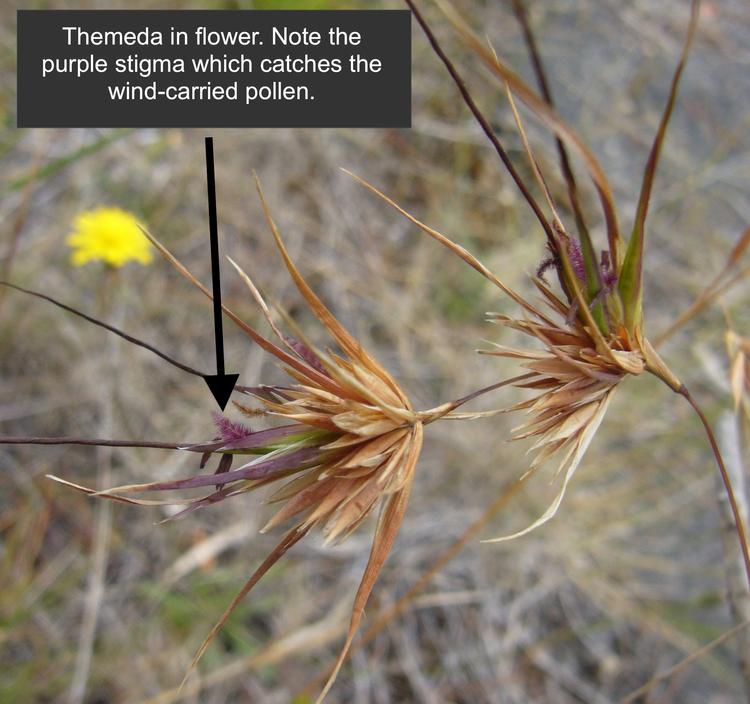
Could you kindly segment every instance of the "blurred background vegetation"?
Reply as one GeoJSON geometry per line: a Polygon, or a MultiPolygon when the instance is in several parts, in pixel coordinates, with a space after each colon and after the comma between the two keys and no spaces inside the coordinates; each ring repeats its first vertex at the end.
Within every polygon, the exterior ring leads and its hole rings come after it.
{"type": "MultiPolygon", "coordinates": [[[[191,474],[196,456],[159,450],[0,446],[0,702],[302,702],[298,694],[336,655],[369,546],[371,522],[340,547],[323,549],[319,536],[298,545],[241,606],[202,662],[203,688],[174,691],[200,641],[251,571],[279,539],[256,532],[270,514],[257,495],[245,495],[172,524],[158,525],[166,511],[97,503],[44,479],[48,472],[89,485],[143,481],[191,474]]],[[[616,702],[731,626],[712,457],[686,404],[651,378],[624,383],[555,520],[524,539],[492,546],[472,540],[408,608],[345,665],[330,702],[616,702]]],[[[250,174],[256,169],[293,255],[318,292],[425,409],[513,374],[512,365],[473,352],[499,333],[482,320],[485,310],[511,310],[494,288],[338,171],[345,166],[376,184],[422,219],[471,249],[511,285],[530,292],[529,276],[545,257],[542,235],[415,24],[412,130],[214,130],[222,247],[319,342],[265,230],[250,174]]],[[[73,268],[64,242],[77,212],[105,204],[132,210],[205,282],[210,281],[202,130],[15,129],[15,8],[4,3],[0,28],[1,278],[42,291],[113,322],[194,367],[213,369],[211,305],[160,261],[108,273],[99,265],[73,268]]],[[[652,200],[646,276],[648,333],[655,335],[683,310],[722,264],[737,235],[750,223],[749,178],[750,13],[744,0],[706,0],[652,200]]],[[[0,434],[198,441],[212,437],[212,402],[202,382],[42,302],[5,290],[0,293],[0,434]]],[[[683,0],[529,0],[529,9],[561,113],[585,136],[611,177],[626,232],[634,211],[640,177],[683,37],[689,3],[683,0]]],[[[526,466],[525,446],[505,442],[518,416],[430,427],[405,523],[366,612],[370,619],[394,602],[526,466]]],[[[698,316],[664,347],[664,356],[717,420],[731,409],[724,347],[725,313],[716,305],[698,316]]],[[[658,686],[642,702],[734,702],[745,698],[734,639],[658,686]]],[[[434,5],[421,4],[519,164],[526,168],[504,95],[459,44],[434,5]]],[[[456,5],[522,75],[532,79],[519,30],[506,1],[461,2],[456,5]]],[[[399,2],[105,2],[21,2],[27,9],[325,7],[401,8],[399,2]]],[[[548,476],[540,475],[483,531],[486,538],[521,528],[542,511],[553,492],[548,476]]],[[[247,384],[281,379],[274,365],[229,322],[225,327],[227,364],[247,384]]],[[[264,330],[257,308],[228,268],[223,275],[225,302],[264,330]]],[[[530,118],[526,123],[555,194],[563,195],[550,139],[530,118]]],[[[737,331],[750,331],[749,287],[742,283],[722,300],[737,331]]],[[[508,406],[524,394],[505,388],[475,407],[508,406]]],[[[598,218],[595,196],[586,190],[590,219],[598,218]]]]}

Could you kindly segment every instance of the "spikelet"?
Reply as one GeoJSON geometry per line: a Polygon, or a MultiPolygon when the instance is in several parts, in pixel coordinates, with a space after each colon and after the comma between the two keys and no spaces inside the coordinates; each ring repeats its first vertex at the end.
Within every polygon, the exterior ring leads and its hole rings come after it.
{"type": "MultiPolygon", "coordinates": [[[[682,385],[663,364],[638,327],[630,334],[623,326],[611,326],[606,335],[599,328],[588,307],[579,306],[581,282],[569,262],[565,280],[576,293],[565,300],[556,295],[543,279],[535,277],[534,282],[541,296],[541,305],[531,302],[508,286],[464,248],[411,215],[371,184],[347,171],[352,177],[378,196],[427,234],[461,258],[517,303],[522,312],[519,318],[489,313],[490,320],[529,336],[542,346],[518,349],[495,345],[487,354],[520,360],[531,374],[514,385],[538,391],[537,395],[509,409],[513,411],[525,411],[530,417],[514,431],[513,440],[533,438],[535,456],[526,473],[535,471],[546,461],[558,462],[555,476],[563,475],[558,492],[545,512],[525,530],[493,540],[506,540],[524,535],[551,519],[557,512],[569,483],[603,418],[616,387],[626,376],[637,376],[648,370],[666,380],[676,390],[682,385]]],[[[607,304],[614,310],[617,304],[616,292],[611,292],[607,304]]]]}
{"type": "MultiPolygon", "coordinates": [[[[347,637],[332,674],[321,695],[321,701],[335,679],[358,628],[369,595],[397,536],[407,505],[414,472],[421,451],[424,425],[450,414],[457,407],[486,390],[426,411],[415,411],[408,398],[390,374],[345,329],[311,289],[290,258],[256,180],[266,219],[284,264],[307,305],[338,347],[340,352],[317,350],[309,343],[280,331],[270,310],[249,276],[230,259],[262,310],[279,343],[267,339],[225,306],[224,313],[238,324],[258,345],[273,355],[290,380],[289,385],[266,385],[236,388],[260,404],[255,409],[236,404],[250,416],[279,418],[281,425],[254,431],[245,425],[215,415],[218,436],[211,441],[182,448],[202,455],[201,469],[214,453],[221,456],[216,471],[175,480],[118,486],[100,493],[56,477],[52,478],[78,491],[125,503],[145,505],[184,505],[172,519],[270,484],[278,484],[269,501],[277,510],[263,530],[289,523],[286,535],[249,579],[198,649],[186,679],[239,602],[280,558],[314,527],[322,531],[327,543],[343,541],[376,509],[380,509],[369,558],[354,601],[347,637]],[[211,493],[196,497],[161,500],[134,498],[133,493],[199,489],[211,486],[211,493]],[[235,455],[249,460],[233,469],[235,455]]],[[[157,240],[145,233],[165,258],[210,298],[212,294],[157,240]]]]}
{"type": "Polygon", "coordinates": [[[434,239],[465,261],[519,306],[520,316],[490,315],[493,321],[534,338],[542,348],[514,349],[497,345],[489,354],[518,359],[532,374],[517,385],[538,391],[537,395],[508,410],[523,410],[530,417],[514,431],[513,439],[533,439],[534,458],[526,474],[548,461],[558,462],[555,476],[563,476],[557,494],[545,512],[526,529],[496,540],[506,540],[524,535],[552,518],[557,512],[568,485],[603,418],[617,385],[627,376],[637,376],[647,371],[661,379],[674,391],[686,395],[685,387],[662,360],[644,334],[642,269],[646,219],[655,171],[698,20],[698,0],[691,2],[691,16],[681,56],[671,82],[669,95],[645,168],[633,232],[626,244],[620,233],[613,195],[606,174],[582,138],[557,115],[549,97],[539,97],[473,32],[447,0],[436,0],[462,39],[505,88],[527,159],[549,212],[549,219],[521,180],[488,122],[471,98],[460,75],[442,48],[413,0],[405,0],[440,59],[446,67],[464,99],[528,201],[545,230],[550,257],[533,280],[542,297],[544,311],[505,284],[472,254],[449,238],[418,220],[372,185],[347,171],[350,175],[434,239]],[[515,94],[557,137],[578,232],[572,236],[566,230],[531,147],[514,100],[515,94]],[[575,181],[567,158],[566,145],[581,158],[598,194],[606,226],[608,248],[598,256],[577,200],[575,181]],[[548,266],[555,267],[563,296],[558,296],[540,276],[548,266]]]}
{"type": "Polygon", "coordinates": [[[542,280],[537,278],[535,282],[552,311],[551,317],[514,319],[504,315],[490,314],[490,320],[529,336],[542,345],[542,349],[525,349],[509,348],[498,344],[484,354],[520,360],[535,375],[516,386],[537,391],[536,395],[515,405],[507,410],[524,412],[530,417],[513,431],[512,440],[533,439],[534,443],[531,448],[534,458],[526,472],[533,472],[552,459],[558,463],[555,476],[562,475],[562,480],[558,492],[550,505],[542,515],[524,530],[488,542],[508,540],[525,535],[552,518],[559,508],[568,485],[602,420],[617,386],[627,375],[638,375],[644,371],[645,363],[640,351],[623,349],[622,340],[612,339],[606,356],[596,351],[596,343],[577,319],[570,321],[565,305],[542,280]],[[562,320],[558,323],[553,322],[557,316],[562,320]]]}

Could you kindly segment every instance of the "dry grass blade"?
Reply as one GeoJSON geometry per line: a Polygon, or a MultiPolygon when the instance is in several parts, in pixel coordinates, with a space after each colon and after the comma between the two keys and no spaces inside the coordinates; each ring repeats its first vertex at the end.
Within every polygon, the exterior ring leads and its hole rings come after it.
{"type": "Polygon", "coordinates": [[[483,264],[467,250],[444,235],[423,223],[409,213],[373,185],[347,169],[341,170],[379,197],[431,237],[441,243],[505,293],[517,303],[532,313],[537,312],[522,296],[506,285],[483,264]]]}
{"type": "MultiPolygon", "coordinates": [[[[255,342],[265,350],[303,374],[309,374],[324,385],[330,384],[330,380],[298,359],[284,351],[261,335],[224,304],[222,302],[222,311],[255,342]]],[[[150,233],[142,228],[143,233],[159,251],[162,255],[177,271],[211,300],[213,300],[212,293],[160,242],[150,233]]]]}
{"type": "Polygon", "coordinates": [[[289,549],[307,534],[310,528],[302,529],[294,528],[285,535],[278,545],[274,548],[246,582],[208,634],[197,651],[184,677],[180,686],[181,690],[209,646],[238,605],[275,563],[284,556],[289,549]]]}
{"type": "MultiPolygon", "coordinates": [[[[506,83],[505,85],[506,93],[523,146],[534,175],[544,195],[546,203],[550,209],[553,219],[553,223],[557,232],[564,232],[564,227],[553,201],[550,191],[541,171],[538,161],[534,156],[522,121],[514,100],[510,86],[506,83]]],[[[498,56],[493,49],[493,55],[498,56]]]]}
{"type": "Polygon", "coordinates": [[[497,59],[450,4],[444,0],[435,0],[465,42],[500,81],[509,85],[511,89],[541,120],[573,149],[583,160],[599,195],[607,226],[609,247],[614,262],[618,261],[619,253],[620,237],[614,200],[609,182],[604,171],[596,158],[582,139],[554,110],[544,99],[540,97],[514,72],[502,62],[497,59]]]}
{"type": "Polygon", "coordinates": [[[251,294],[262,310],[263,314],[277,338],[289,348],[292,353],[294,353],[294,349],[290,347],[289,342],[276,324],[269,308],[257,287],[255,285],[250,277],[231,257],[227,256],[227,259],[243,280],[251,294]]]}
{"type": "MultiPolygon", "coordinates": [[[[498,496],[482,513],[477,519],[470,524],[458,538],[435,559],[419,578],[393,605],[377,615],[373,623],[350,648],[351,652],[361,649],[386,627],[390,622],[401,614],[426,587],[438,573],[462,551],[508,503],[523,488],[528,475],[509,483],[498,496]]],[[[308,683],[298,695],[302,698],[306,697],[331,676],[334,668],[328,668],[308,683]]]]}
{"type": "Polygon", "coordinates": [[[750,421],[750,338],[739,336],[730,326],[725,336],[727,352],[730,365],[730,387],[735,413],[743,411],[748,421],[750,421]]]}
{"type": "Polygon", "coordinates": [[[681,660],[677,664],[653,677],[647,682],[620,700],[618,704],[630,704],[640,699],[643,695],[647,695],[650,690],[657,684],[672,677],[682,671],[688,666],[739,633],[750,625],[750,621],[745,621],[728,630],[702,647],[681,660]]]}
{"type": "Polygon", "coordinates": [[[750,227],[748,227],[741,234],[731,251],[723,268],[714,278],[698,295],[688,308],[679,315],[654,341],[655,346],[661,345],[674,335],[678,330],[712,303],[727,290],[728,286],[740,281],[747,272],[738,272],[738,276],[729,280],[725,280],[739,264],[750,245],[750,227]]]}
{"type": "Polygon", "coordinates": [[[256,173],[254,175],[257,189],[267,222],[288,272],[313,313],[347,354],[357,359],[378,376],[396,392],[401,400],[409,407],[406,398],[400,391],[388,374],[366,351],[359,343],[338,321],[312,290],[296,268],[288,253],[270,212],[256,173]]]}
{"type": "Polygon", "coordinates": [[[108,491],[98,491],[75,483],[56,476],[48,474],[47,478],[69,488],[84,494],[109,499],[116,502],[133,505],[149,505],[151,506],[164,505],[169,502],[143,500],[120,496],[108,491]]]}
{"type": "MultiPolygon", "coordinates": [[[[398,492],[388,497],[379,517],[369,559],[355,597],[350,623],[345,643],[333,670],[316,703],[320,704],[332,686],[345,659],[357,631],[367,602],[380,572],[396,538],[406,510],[413,475],[413,471],[407,471],[408,479],[404,487],[398,492]]],[[[423,437],[423,429],[421,424],[416,424],[412,430],[413,440],[406,463],[412,470],[416,464],[421,449],[423,437]]]]}

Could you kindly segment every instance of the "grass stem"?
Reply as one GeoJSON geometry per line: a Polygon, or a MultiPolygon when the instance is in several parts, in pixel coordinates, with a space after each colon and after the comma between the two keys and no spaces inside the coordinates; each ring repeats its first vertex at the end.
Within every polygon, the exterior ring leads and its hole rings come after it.
{"type": "Polygon", "coordinates": [[[712,428],[701,408],[683,384],[678,393],[684,397],[692,407],[698,416],[705,430],[722,479],[734,520],[749,586],[750,586],[750,554],[744,522],[737,503],[733,488],[732,483],[712,428]]]}
{"type": "Polygon", "coordinates": [[[103,321],[88,315],[48,295],[19,286],[6,281],[0,281],[0,286],[5,286],[25,294],[44,300],[93,324],[109,331],[131,343],[141,347],[151,352],[178,369],[194,375],[203,377],[205,374],[187,365],[180,362],[161,351],[154,346],[126,333],[120,329],[103,321]]]}
{"type": "Polygon", "coordinates": [[[468,90],[465,83],[452,62],[445,53],[428,24],[412,0],[405,0],[415,18],[420,25],[431,46],[446,68],[459,91],[463,100],[486,135],[520,191],[544,229],[548,242],[553,249],[556,247],[556,238],[538,203],[527,187],[523,179],[515,168],[509,156],[497,137],[493,128],[473,99],[468,90]]]}
{"type": "Polygon", "coordinates": [[[52,437],[14,436],[0,437],[0,445],[75,445],[105,447],[134,447],[152,449],[166,449],[170,450],[185,449],[197,443],[169,443],[156,441],[136,440],[114,440],[94,438],[52,437]]]}

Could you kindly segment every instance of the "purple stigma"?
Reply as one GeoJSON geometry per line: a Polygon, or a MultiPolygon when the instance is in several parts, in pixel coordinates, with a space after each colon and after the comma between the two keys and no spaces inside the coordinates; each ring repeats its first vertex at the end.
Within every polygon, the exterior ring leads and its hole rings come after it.
{"type": "Polygon", "coordinates": [[[577,278],[582,282],[586,282],[586,276],[582,253],[580,246],[576,241],[570,239],[567,243],[567,251],[571,266],[577,278]]]}
{"type": "Polygon", "coordinates": [[[213,413],[212,417],[222,440],[226,442],[238,441],[251,435],[253,430],[241,423],[231,421],[219,413],[213,413]]]}

